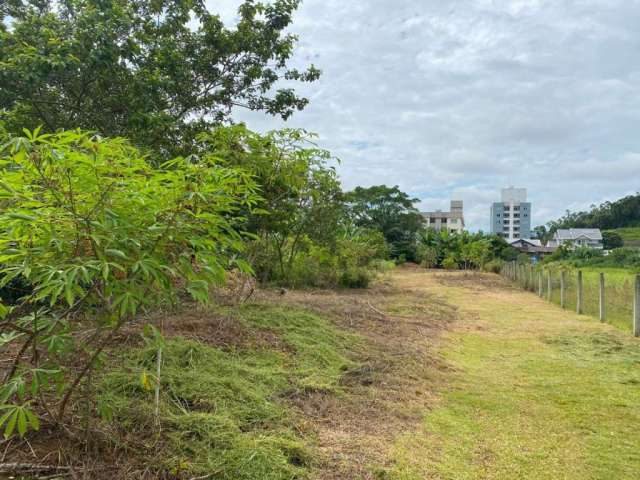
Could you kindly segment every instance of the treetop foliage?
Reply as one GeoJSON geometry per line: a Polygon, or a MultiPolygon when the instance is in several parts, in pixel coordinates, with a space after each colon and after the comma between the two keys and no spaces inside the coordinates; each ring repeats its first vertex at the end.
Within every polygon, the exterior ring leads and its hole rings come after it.
{"type": "Polygon", "coordinates": [[[267,3],[244,0],[239,7],[237,25],[226,27],[219,15],[209,12],[203,0],[11,0],[4,7],[3,15],[11,17],[11,22],[0,22],[0,110],[6,111],[6,126],[13,134],[42,125],[46,131],[81,128],[112,137],[125,136],[135,144],[161,153],[165,158],[193,152],[196,135],[229,118],[233,107],[244,107],[287,118],[307,105],[308,100],[297,95],[290,85],[294,82],[313,82],[321,74],[313,65],[302,71],[286,67],[298,39],[286,31],[300,0],[279,0],[267,3]],[[279,80],[287,81],[287,88],[276,88],[279,80]]]}
{"type": "Polygon", "coordinates": [[[382,185],[365,188],[360,186],[345,194],[345,201],[349,214],[353,219],[356,225],[381,231],[390,245],[393,256],[397,258],[403,255],[406,260],[416,261],[416,235],[424,223],[424,218],[414,206],[420,199],[412,198],[400,190],[398,186],[390,187],[382,185]]]}
{"type": "Polygon", "coordinates": [[[591,210],[587,211],[575,212],[567,211],[565,215],[557,221],[553,221],[549,223],[550,231],[553,232],[558,229],[571,228],[599,228],[603,230],[630,227],[640,226],[640,193],[627,196],[612,202],[608,201],[603,203],[598,206],[592,206],[591,210]]]}

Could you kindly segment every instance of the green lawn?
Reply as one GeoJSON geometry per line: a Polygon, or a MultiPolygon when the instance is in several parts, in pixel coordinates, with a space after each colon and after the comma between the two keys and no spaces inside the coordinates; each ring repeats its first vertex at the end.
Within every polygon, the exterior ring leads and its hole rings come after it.
{"type": "Polygon", "coordinates": [[[461,318],[455,331],[450,334],[441,351],[452,367],[453,381],[443,388],[440,405],[426,415],[422,430],[404,435],[396,444],[396,464],[381,477],[396,480],[416,480],[428,478],[457,480],[474,479],[577,479],[637,479],[640,466],[640,342],[626,333],[583,316],[564,311],[528,292],[491,286],[455,287],[433,284],[424,274],[428,290],[442,295],[459,307],[461,318]]]}

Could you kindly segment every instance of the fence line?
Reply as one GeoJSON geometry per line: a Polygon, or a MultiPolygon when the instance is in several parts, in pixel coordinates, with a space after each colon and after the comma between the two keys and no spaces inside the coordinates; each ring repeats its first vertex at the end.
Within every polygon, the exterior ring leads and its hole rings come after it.
{"type": "Polygon", "coordinates": [[[559,303],[560,307],[564,309],[570,308],[575,298],[575,311],[579,314],[591,315],[603,322],[612,321],[628,327],[630,319],[633,336],[640,337],[640,275],[635,275],[631,282],[626,277],[616,283],[615,271],[613,281],[608,281],[603,272],[598,272],[596,281],[592,276],[590,281],[586,281],[582,270],[578,270],[573,277],[564,269],[559,272],[559,276],[550,268],[536,268],[515,262],[510,262],[505,264],[501,272],[502,276],[518,284],[525,290],[537,293],[540,298],[546,298],[549,302],[559,303]]]}

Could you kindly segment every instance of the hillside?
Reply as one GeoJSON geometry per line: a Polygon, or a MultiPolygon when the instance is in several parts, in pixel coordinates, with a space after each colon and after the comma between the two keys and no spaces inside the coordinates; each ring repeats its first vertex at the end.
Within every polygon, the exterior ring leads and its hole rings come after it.
{"type": "Polygon", "coordinates": [[[620,235],[624,243],[624,247],[629,247],[640,248],[640,227],[629,227],[625,228],[619,228],[606,231],[610,232],[614,232],[620,235]]]}
{"type": "Polygon", "coordinates": [[[603,203],[598,206],[594,206],[588,211],[573,212],[569,211],[561,218],[549,224],[552,230],[563,228],[598,228],[602,230],[609,230],[622,228],[637,227],[640,225],[640,193],[633,195],[629,195],[614,201],[608,201],[603,203]]]}

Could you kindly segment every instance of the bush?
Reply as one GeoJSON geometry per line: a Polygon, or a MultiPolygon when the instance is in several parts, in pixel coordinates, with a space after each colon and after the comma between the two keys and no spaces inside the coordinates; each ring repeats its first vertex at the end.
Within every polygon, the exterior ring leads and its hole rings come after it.
{"type": "Polygon", "coordinates": [[[375,259],[371,262],[370,267],[373,270],[380,273],[387,273],[395,269],[396,265],[394,261],[390,260],[375,259]]]}
{"type": "Polygon", "coordinates": [[[611,231],[607,231],[603,232],[602,231],[604,248],[610,250],[623,247],[624,243],[623,239],[619,233],[611,231]]]}
{"type": "Polygon", "coordinates": [[[459,267],[458,263],[455,258],[455,257],[450,255],[446,257],[445,258],[442,263],[442,267],[445,269],[450,270],[458,269],[459,267]]]}
{"type": "MultiPolygon", "coordinates": [[[[21,301],[20,308],[11,310],[1,305],[0,316],[4,316],[3,347],[16,355],[0,389],[2,404],[11,404],[9,413],[29,418],[32,429],[39,424],[27,406],[35,403],[45,408],[44,399],[51,400],[50,409],[57,408],[55,420],[62,421],[70,399],[121,327],[143,309],[175,301],[181,289],[200,302],[208,302],[210,286],[223,282],[226,270],[242,246],[242,235],[233,227],[239,223],[237,211],[251,208],[256,200],[254,181],[245,172],[219,165],[215,156],[203,156],[198,163],[181,157],[156,168],[149,164],[147,158],[122,139],[103,139],[78,130],[42,136],[37,130],[7,143],[0,154],[2,212],[0,212],[1,287],[17,282],[31,286],[34,292],[21,301]],[[75,335],[76,329],[95,329],[95,336],[75,335]],[[27,347],[39,351],[38,355],[22,356],[27,347]]],[[[245,263],[236,262],[239,268],[247,270],[245,263]]],[[[25,434],[23,423],[18,433],[25,434]]]]}
{"type": "Polygon", "coordinates": [[[499,259],[495,259],[488,262],[484,265],[484,271],[498,274],[501,273],[503,267],[505,263],[504,261],[499,259]]]}
{"type": "Polygon", "coordinates": [[[372,274],[367,270],[363,268],[350,268],[341,273],[340,280],[339,279],[340,286],[347,288],[367,288],[370,283],[372,278],[372,274]]]}
{"type": "Polygon", "coordinates": [[[422,267],[429,268],[436,268],[438,265],[438,253],[436,249],[432,247],[425,246],[421,246],[419,251],[420,257],[420,263],[422,267]]]}

